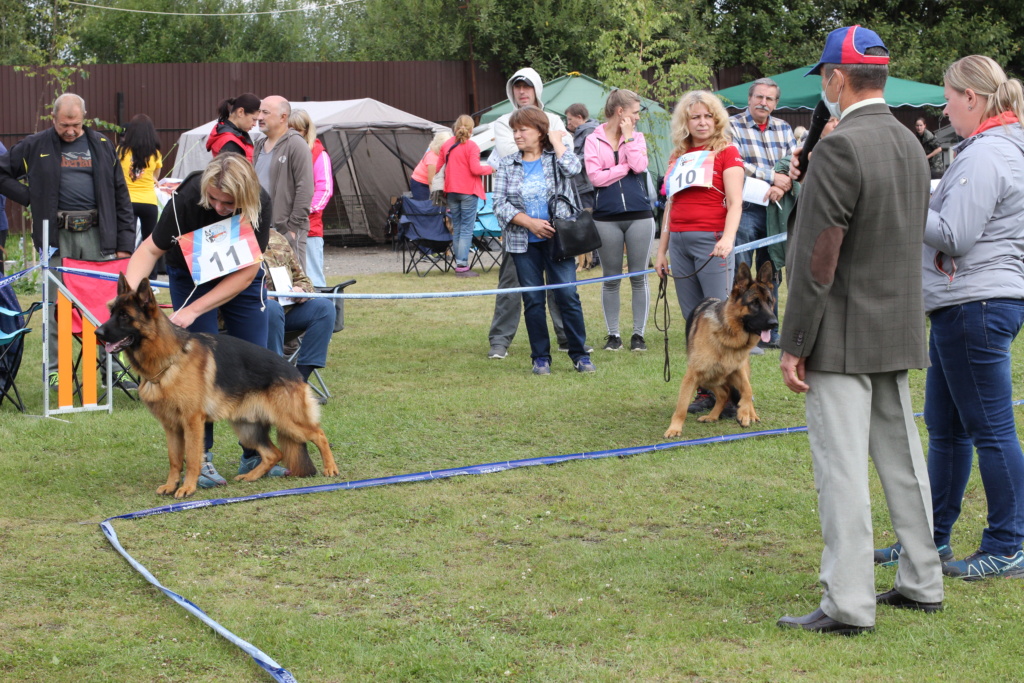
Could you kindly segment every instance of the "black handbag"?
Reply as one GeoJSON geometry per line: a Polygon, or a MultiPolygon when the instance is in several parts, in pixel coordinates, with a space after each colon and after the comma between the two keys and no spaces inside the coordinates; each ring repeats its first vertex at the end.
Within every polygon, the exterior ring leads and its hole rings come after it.
{"type": "MultiPolygon", "coordinates": [[[[599,248],[602,244],[591,209],[578,209],[571,199],[563,194],[558,194],[549,200],[548,207],[550,223],[556,232],[550,240],[552,258],[557,261],[570,260],[580,255],[589,253],[599,248]],[[559,201],[564,201],[571,209],[572,215],[566,218],[556,218],[556,208],[559,201]]],[[[556,188],[560,186],[557,159],[554,164],[556,188]]]]}

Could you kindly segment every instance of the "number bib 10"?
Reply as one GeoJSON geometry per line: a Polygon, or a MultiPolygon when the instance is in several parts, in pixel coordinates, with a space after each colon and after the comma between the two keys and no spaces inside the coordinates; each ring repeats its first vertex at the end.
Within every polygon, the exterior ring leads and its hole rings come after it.
{"type": "Polygon", "coordinates": [[[667,187],[668,187],[669,196],[690,187],[698,187],[709,188],[713,187],[713,177],[715,153],[707,150],[687,153],[679,157],[670,174],[667,187]]]}
{"type": "Polygon", "coordinates": [[[195,284],[202,284],[262,261],[262,256],[253,229],[240,215],[235,215],[199,229],[180,237],[178,242],[195,284]]]}

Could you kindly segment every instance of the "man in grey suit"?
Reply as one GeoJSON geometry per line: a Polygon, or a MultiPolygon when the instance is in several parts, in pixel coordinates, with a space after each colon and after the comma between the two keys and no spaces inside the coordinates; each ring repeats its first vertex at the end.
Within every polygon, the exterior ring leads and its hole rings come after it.
{"type": "Polygon", "coordinates": [[[815,148],[790,235],[787,263],[789,293],[783,324],[781,370],[785,384],[795,392],[806,392],[806,412],[824,544],[820,573],[823,592],[819,609],[802,617],[782,617],[779,626],[847,635],[874,630],[876,603],[931,612],[942,609],[943,591],[940,562],[932,538],[931,493],[921,442],[913,417],[908,386],[908,369],[928,366],[922,294],[921,251],[929,197],[929,167],[915,135],[894,118],[882,97],[890,58],[878,34],[855,25],[831,32],[820,62],[809,74],[821,74],[824,99],[841,123],[815,148]],[[904,547],[893,591],[874,595],[873,544],[867,455],[872,458],[884,488],[892,522],[904,547]]]}

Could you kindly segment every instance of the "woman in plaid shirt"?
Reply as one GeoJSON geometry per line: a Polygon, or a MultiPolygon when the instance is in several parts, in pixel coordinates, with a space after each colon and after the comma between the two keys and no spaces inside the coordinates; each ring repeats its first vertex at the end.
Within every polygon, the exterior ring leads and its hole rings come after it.
{"type": "MultiPolygon", "coordinates": [[[[519,151],[502,158],[495,174],[493,199],[494,213],[502,229],[504,248],[514,259],[521,287],[540,286],[546,284],[555,284],[575,282],[575,260],[556,261],[552,258],[550,239],[555,234],[550,219],[549,200],[559,195],[571,198],[578,207],[579,201],[572,178],[583,168],[579,158],[562,144],[562,131],[550,133],[547,116],[537,107],[527,106],[517,110],[508,121],[519,151]]],[[[574,286],[554,290],[555,301],[561,311],[569,346],[569,355],[577,372],[594,372],[595,368],[584,348],[586,333],[580,300],[574,286]]],[[[550,375],[551,350],[545,311],[545,291],[523,292],[524,315],[530,341],[534,375],[550,375]]],[[[565,202],[556,202],[554,208],[556,217],[568,217],[573,212],[565,202]]]]}

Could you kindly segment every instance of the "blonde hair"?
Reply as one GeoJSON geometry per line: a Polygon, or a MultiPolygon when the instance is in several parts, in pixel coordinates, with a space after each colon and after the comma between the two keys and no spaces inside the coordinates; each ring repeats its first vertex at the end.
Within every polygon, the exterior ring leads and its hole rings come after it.
{"type": "Polygon", "coordinates": [[[444,143],[454,136],[451,130],[446,129],[436,133],[433,138],[428,148],[431,153],[438,154],[444,143]]]}
{"type": "Polygon", "coordinates": [[[684,154],[694,145],[688,126],[690,113],[695,106],[704,105],[712,116],[716,125],[706,146],[712,151],[720,151],[727,147],[733,141],[727,113],[720,99],[708,90],[696,90],[685,93],[681,98],[674,109],[671,121],[671,137],[676,154],[684,154]]]}
{"type": "Polygon", "coordinates": [[[1015,78],[1009,79],[999,64],[989,57],[981,55],[970,55],[955,62],[948,67],[944,75],[944,83],[961,94],[970,88],[978,95],[987,98],[987,106],[982,116],[984,120],[1005,112],[1011,112],[1024,123],[1024,90],[1020,81],[1015,78]]]}
{"type": "Polygon", "coordinates": [[[470,115],[460,115],[453,126],[454,134],[458,142],[464,143],[471,138],[475,126],[474,121],[470,115]]]}
{"type": "Polygon", "coordinates": [[[632,91],[623,89],[613,89],[608,96],[604,108],[604,115],[606,119],[612,118],[620,107],[625,108],[634,103],[642,103],[640,96],[636,93],[632,91]]]}
{"type": "Polygon", "coordinates": [[[212,209],[207,191],[211,186],[231,196],[235,201],[236,211],[249,222],[254,231],[259,229],[261,207],[260,184],[254,169],[244,156],[237,154],[221,154],[213,159],[203,173],[200,183],[200,206],[206,209],[212,209]]]}
{"type": "Polygon", "coordinates": [[[294,109],[288,117],[288,125],[300,133],[307,143],[311,150],[316,140],[316,127],[309,114],[305,110],[299,109],[294,109]]]}

